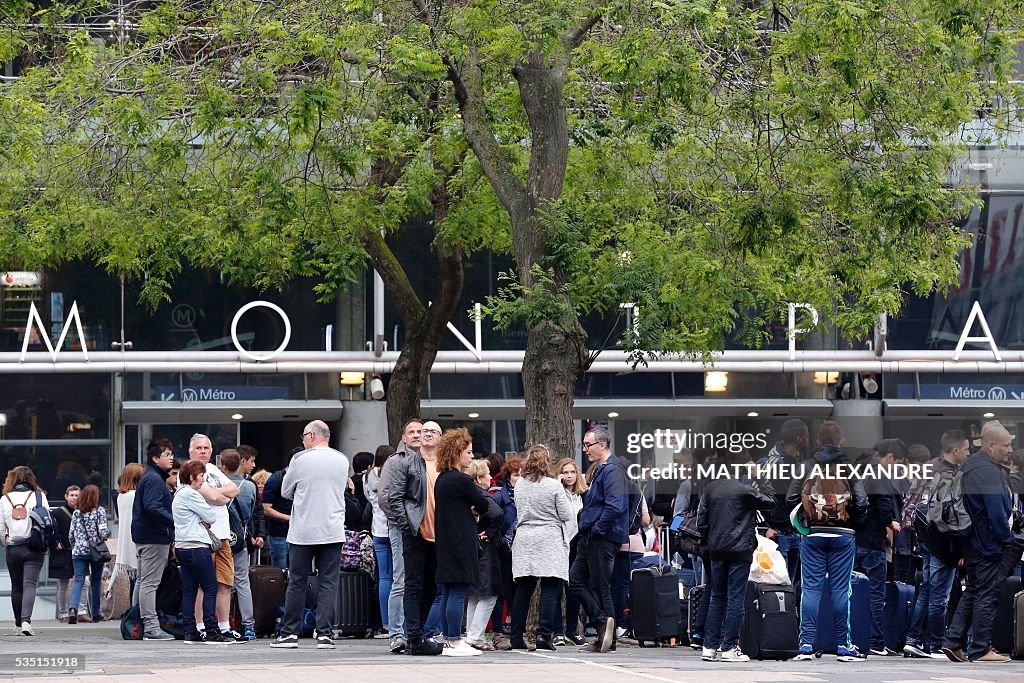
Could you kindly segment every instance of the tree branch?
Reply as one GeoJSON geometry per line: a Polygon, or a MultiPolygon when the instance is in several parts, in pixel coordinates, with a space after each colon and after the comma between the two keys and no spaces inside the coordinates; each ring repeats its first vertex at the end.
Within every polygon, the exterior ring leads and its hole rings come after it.
{"type": "Polygon", "coordinates": [[[384,281],[389,291],[391,298],[404,324],[408,327],[418,324],[426,310],[411,284],[405,271],[392,251],[388,246],[380,232],[369,226],[364,226],[360,231],[360,240],[367,252],[374,267],[384,281]]]}
{"type": "Polygon", "coordinates": [[[578,47],[589,32],[603,17],[603,10],[595,10],[592,14],[587,17],[579,26],[568,33],[564,40],[566,47],[571,51],[578,47]]]}

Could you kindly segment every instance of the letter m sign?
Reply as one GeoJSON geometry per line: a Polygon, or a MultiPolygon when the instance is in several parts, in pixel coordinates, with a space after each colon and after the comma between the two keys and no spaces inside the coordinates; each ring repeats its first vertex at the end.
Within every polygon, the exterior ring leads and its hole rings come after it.
{"type": "Polygon", "coordinates": [[[65,342],[71,321],[75,323],[76,329],[81,345],[82,355],[88,360],[85,336],[76,302],[73,302],[67,319],[55,346],[51,343],[49,334],[46,330],[35,306],[35,302],[31,302],[21,353],[19,361],[24,362],[32,332],[33,324],[38,327],[40,335],[48,350],[53,361],[56,361],[58,355],[65,342]]]}

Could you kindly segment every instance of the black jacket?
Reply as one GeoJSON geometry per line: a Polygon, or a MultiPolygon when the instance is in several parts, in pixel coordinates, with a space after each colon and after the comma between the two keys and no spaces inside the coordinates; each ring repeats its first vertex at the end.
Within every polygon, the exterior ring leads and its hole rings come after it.
{"type": "MultiPolygon", "coordinates": [[[[868,497],[868,507],[856,528],[856,543],[857,547],[873,550],[885,550],[887,541],[887,529],[890,523],[902,519],[902,513],[896,502],[896,492],[892,481],[887,478],[866,478],[863,483],[868,497]]],[[[871,456],[858,461],[858,463],[877,465],[878,461],[871,456]]]]}
{"type": "Polygon", "coordinates": [[[992,460],[981,450],[968,458],[961,466],[966,507],[972,519],[969,547],[977,557],[998,558],[1002,556],[1005,547],[1014,541],[1009,522],[1013,507],[1013,499],[1008,477],[1001,466],[992,460]]]}
{"type": "MultiPolygon", "coordinates": [[[[833,445],[824,445],[814,455],[805,462],[803,476],[791,482],[787,497],[787,504],[791,508],[802,503],[802,492],[805,481],[812,473],[815,465],[827,466],[840,464],[847,465],[852,464],[845,454],[840,448],[833,445]]],[[[837,533],[854,534],[857,524],[864,514],[868,506],[868,499],[864,484],[861,480],[852,479],[848,482],[851,493],[850,510],[850,521],[848,525],[840,526],[816,525],[810,528],[810,534],[821,533],[837,533]]],[[[804,519],[802,509],[798,514],[804,519]]]]}
{"type": "Polygon", "coordinates": [[[750,484],[737,479],[713,479],[707,483],[698,508],[697,526],[703,538],[707,540],[710,559],[749,563],[757,546],[754,524],[756,510],[769,511],[775,507],[776,501],[770,482],[755,480],[750,484]]]}
{"type": "Polygon", "coordinates": [[[138,484],[133,506],[131,530],[133,542],[137,545],[147,544],[170,545],[174,540],[174,525],[171,507],[172,496],[166,485],[167,472],[150,461],[138,484]]]}
{"type": "Polygon", "coordinates": [[[479,579],[478,522],[473,516],[473,511],[485,518],[488,526],[495,524],[499,520],[497,508],[490,505],[490,497],[478,487],[468,475],[453,469],[439,474],[434,486],[435,516],[435,549],[437,560],[435,578],[438,583],[466,583],[475,585],[479,579]]]}
{"type": "MultiPolygon", "coordinates": [[[[775,531],[785,533],[796,533],[790,521],[790,514],[794,506],[787,503],[787,494],[792,479],[769,479],[773,489],[776,502],[775,507],[766,514],[766,521],[768,526],[775,531]]],[[[787,454],[783,448],[783,444],[780,440],[766,456],[756,463],[760,466],[768,466],[777,467],[781,465],[792,466],[795,472],[800,463],[800,460],[787,454]]]]}
{"type": "Polygon", "coordinates": [[[74,571],[71,553],[71,543],[69,537],[70,526],[73,512],[66,503],[60,507],[50,512],[57,532],[57,539],[61,546],[61,550],[51,550],[49,554],[48,578],[58,580],[67,580],[74,577],[74,571]]]}
{"type": "Polygon", "coordinates": [[[499,553],[499,548],[502,538],[502,511],[492,497],[487,495],[489,514],[479,516],[477,527],[478,532],[486,532],[487,540],[478,540],[479,576],[475,585],[471,587],[470,593],[480,598],[485,598],[497,595],[501,592],[502,585],[501,564],[499,553]]]}

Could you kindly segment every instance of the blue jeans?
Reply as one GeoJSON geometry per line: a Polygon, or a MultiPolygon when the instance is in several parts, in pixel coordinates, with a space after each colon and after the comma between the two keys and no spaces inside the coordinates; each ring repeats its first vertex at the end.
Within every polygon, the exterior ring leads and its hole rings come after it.
{"type": "Polygon", "coordinates": [[[631,573],[633,562],[643,557],[643,553],[635,553],[627,551],[619,551],[615,557],[612,575],[611,592],[612,600],[615,612],[614,617],[616,621],[616,625],[625,628],[629,627],[628,615],[626,609],[628,605],[631,573]]]}
{"type": "Polygon", "coordinates": [[[799,575],[800,561],[800,547],[803,536],[795,532],[791,533],[778,534],[774,540],[777,543],[779,552],[781,553],[786,563],[790,580],[792,584],[796,584],[796,579],[799,575]]]}
{"type": "Polygon", "coordinates": [[[733,562],[726,560],[713,560],[711,570],[711,592],[710,603],[704,631],[704,647],[726,651],[734,649],[737,645],[744,618],[746,588],[751,562],[733,562]]]}
{"type": "MultiPolygon", "coordinates": [[[[447,641],[456,641],[461,639],[465,601],[465,596],[470,584],[464,583],[440,583],[440,606],[439,610],[442,618],[444,636],[447,641]]],[[[430,630],[428,617],[427,633],[430,630]]]]}
{"type": "Polygon", "coordinates": [[[832,602],[836,642],[839,646],[850,647],[849,605],[852,588],[852,575],[856,551],[855,540],[852,534],[832,536],[808,535],[801,544],[800,562],[802,587],[800,637],[800,644],[813,644],[818,625],[817,620],[823,590],[827,580],[832,602]]]}
{"type": "Polygon", "coordinates": [[[405,568],[402,533],[399,529],[389,528],[389,536],[392,564],[392,586],[387,602],[387,608],[389,636],[393,638],[399,635],[404,635],[405,620],[404,615],[405,568]]]}
{"type": "Polygon", "coordinates": [[[442,634],[444,623],[444,613],[442,605],[442,595],[439,589],[435,596],[429,610],[427,618],[424,627],[424,636],[430,638],[442,634]]]}
{"type": "Polygon", "coordinates": [[[219,631],[216,613],[217,581],[211,551],[205,548],[175,548],[175,554],[178,560],[182,579],[182,622],[186,634],[196,630],[195,613],[195,605],[198,588],[202,588],[204,593],[202,604],[203,620],[207,632],[214,633],[219,631]]]}
{"type": "Polygon", "coordinates": [[[388,607],[388,602],[393,582],[393,573],[390,538],[373,536],[373,542],[378,571],[378,596],[380,607],[380,613],[383,619],[383,626],[388,627],[389,612],[388,607]]]}
{"type": "Polygon", "coordinates": [[[80,603],[86,575],[90,575],[90,612],[94,621],[101,621],[101,614],[100,607],[102,587],[102,576],[105,563],[101,562],[90,562],[89,557],[72,557],[75,577],[69,605],[77,610],[80,603]]]}
{"type": "Polygon", "coordinates": [[[955,567],[949,567],[922,548],[922,558],[923,576],[912,619],[912,625],[908,634],[907,642],[923,646],[929,653],[937,653],[941,647],[945,631],[945,618],[948,600],[955,575],[955,567]]]}
{"type": "Polygon", "coordinates": [[[288,569],[289,553],[288,543],[286,537],[279,537],[271,536],[267,539],[270,550],[272,566],[282,569],[288,569]]]}
{"type": "Polygon", "coordinates": [[[855,566],[859,566],[869,580],[871,608],[871,649],[884,650],[885,646],[884,635],[885,587],[887,563],[885,551],[857,547],[856,552],[856,559],[855,566]]]}

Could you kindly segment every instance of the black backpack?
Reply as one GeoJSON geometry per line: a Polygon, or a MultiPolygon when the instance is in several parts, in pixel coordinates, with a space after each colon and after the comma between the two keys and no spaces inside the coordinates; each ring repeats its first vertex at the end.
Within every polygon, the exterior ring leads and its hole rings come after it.
{"type": "Polygon", "coordinates": [[[229,524],[229,542],[232,553],[237,554],[247,549],[247,541],[248,537],[246,528],[242,521],[238,501],[235,497],[228,506],[229,524]]]}

